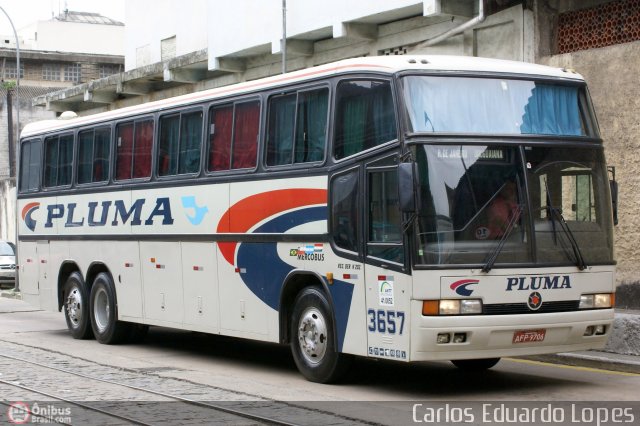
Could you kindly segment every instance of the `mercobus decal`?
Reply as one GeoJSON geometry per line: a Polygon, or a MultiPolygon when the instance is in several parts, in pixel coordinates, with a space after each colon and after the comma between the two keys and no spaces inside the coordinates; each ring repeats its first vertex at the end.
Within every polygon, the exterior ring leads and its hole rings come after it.
{"type": "Polygon", "coordinates": [[[563,275],[561,276],[537,276],[515,277],[508,277],[506,291],[521,290],[527,291],[543,289],[567,289],[571,288],[570,275],[563,275]]]}
{"type": "MultiPolygon", "coordinates": [[[[88,202],[88,213],[86,217],[78,215],[76,211],[77,203],[59,204],[47,205],[47,219],[44,225],[45,228],[52,228],[55,220],[64,220],[64,227],[80,227],[86,225],[94,227],[98,227],[110,225],[115,226],[123,225],[130,221],[130,225],[135,226],[143,225],[142,216],[142,209],[146,202],[146,199],[138,199],[127,208],[123,200],[96,202],[88,202]],[[109,223],[109,217],[113,218],[109,223]]],[[[171,211],[171,207],[169,198],[156,198],[154,208],[144,221],[144,225],[153,225],[156,217],[162,218],[161,225],[172,225],[174,222],[171,211]]]]}

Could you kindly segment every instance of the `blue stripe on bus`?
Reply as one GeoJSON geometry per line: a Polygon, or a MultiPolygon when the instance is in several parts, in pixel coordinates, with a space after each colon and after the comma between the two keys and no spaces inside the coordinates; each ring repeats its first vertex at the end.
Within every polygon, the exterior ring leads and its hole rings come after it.
{"type": "MultiPolygon", "coordinates": [[[[242,271],[241,279],[256,296],[274,310],[279,310],[280,293],[285,277],[295,268],[281,259],[277,250],[277,243],[241,243],[238,248],[236,267],[242,271]]],[[[279,216],[263,224],[252,232],[259,233],[269,232],[276,233],[283,233],[294,227],[316,221],[327,220],[327,206],[318,206],[289,212],[279,216]]],[[[335,311],[336,330],[338,339],[338,350],[342,349],[344,341],[353,291],[353,284],[334,279],[334,284],[329,287],[335,311]]]]}

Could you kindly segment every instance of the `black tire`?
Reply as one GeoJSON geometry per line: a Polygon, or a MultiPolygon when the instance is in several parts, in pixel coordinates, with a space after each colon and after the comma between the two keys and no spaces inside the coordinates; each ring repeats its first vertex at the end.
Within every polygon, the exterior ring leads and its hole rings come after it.
{"type": "Polygon", "coordinates": [[[67,279],[64,285],[63,292],[63,309],[67,326],[74,339],[89,339],[93,337],[93,333],[90,322],[89,294],[84,280],[79,272],[73,272],[67,279]]]}
{"type": "Polygon", "coordinates": [[[455,366],[463,370],[468,371],[483,371],[491,368],[495,366],[500,360],[500,358],[486,358],[484,359],[453,360],[451,361],[455,366]]]}
{"type": "Polygon", "coordinates": [[[338,353],[335,346],[335,329],[332,312],[327,298],[320,289],[313,287],[307,287],[296,298],[290,324],[291,350],[297,367],[304,377],[313,382],[328,383],[337,381],[344,376],[352,360],[352,356],[338,353]]]}
{"type": "Polygon", "coordinates": [[[104,272],[97,275],[92,286],[90,298],[91,324],[96,340],[104,344],[115,344],[124,341],[129,335],[130,329],[129,324],[118,320],[117,302],[114,283],[110,275],[104,272]]]}

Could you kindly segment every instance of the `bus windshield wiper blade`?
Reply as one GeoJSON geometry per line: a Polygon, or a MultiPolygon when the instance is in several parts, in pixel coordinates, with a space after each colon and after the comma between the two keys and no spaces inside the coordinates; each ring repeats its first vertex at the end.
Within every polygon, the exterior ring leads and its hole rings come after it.
{"type": "MultiPolygon", "coordinates": [[[[547,182],[545,179],[545,184],[547,204],[546,208],[552,225],[554,244],[558,245],[555,221],[557,220],[560,227],[567,237],[572,247],[573,254],[574,254],[577,267],[581,270],[585,270],[587,266],[577,241],[573,232],[564,218],[559,208],[553,206],[551,202],[551,196],[547,182]]],[[[569,249],[563,244],[561,244],[565,251],[569,249]]]]}
{"type": "Polygon", "coordinates": [[[493,267],[498,256],[501,252],[505,244],[507,239],[515,227],[515,225],[518,221],[523,210],[523,205],[518,204],[515,209],[508,223],[501,238],[496,246],[487,258],[485,264],[482,269],[482,272],[488,273],[493,267]]]}
{"type": "MultiPolygon", "coordinates": [[[[557,208],[553,207],[549,207],[551,214],[552,222],[555,222],[553,217],[557,217],[558,222],[561,228],[566,235],[570,243],[576,260],[576,264],[579,270],[585,270],[587,266],[579,246],[576,240],[573,232],[564,218],[561,212],[557,208]]],[[[555,226],[554,231],[555,233],[555,226]]]]}

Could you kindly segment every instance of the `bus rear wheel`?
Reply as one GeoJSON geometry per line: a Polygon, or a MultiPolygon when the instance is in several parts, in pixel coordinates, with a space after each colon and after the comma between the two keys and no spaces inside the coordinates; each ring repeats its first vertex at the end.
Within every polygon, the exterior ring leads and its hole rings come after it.
{"type": "Polygon", "coordinates": [[[335,329],[328,300],[322,291],[314,287],[308,287],[301,292],[295,300],[291,323],[291,349],[297,368],[307,379],[313,382],[324,383],[334,382],[340,379],[346,372],[352,357],[345,354],[338,353],[335,344],[335,329]]]}
{"type": "Polygon", "coordinates": [[[74,339],[90,339],[93,335],[89,315],[89,297],[87,289],[83,279],[79,272],[73,272],[66,280],[63,290],[63,309],[67,326],[74,339]]]}
{"type": "Polygon", "coordinates": [[[456,360],[450,361],[457,367],[463,370],[468,371],[483,371],[491,368],[497,364],[500,360],[500,358],[487,358],[483,359],[478,359],[456,360]]]}
{"type": "Polygon", "coordinates": [[[114,344],[119,343],[125,340],[129,334],[129,324],[118,320],[117,302],[116,297],[115,286],[111,277],[108,273],[103,272],[97,275],[92,286],[90,298],[91,324],[96,340],[104,344],[114,344]]]}

